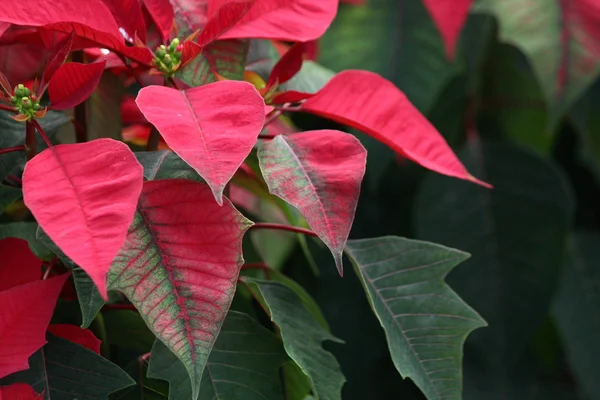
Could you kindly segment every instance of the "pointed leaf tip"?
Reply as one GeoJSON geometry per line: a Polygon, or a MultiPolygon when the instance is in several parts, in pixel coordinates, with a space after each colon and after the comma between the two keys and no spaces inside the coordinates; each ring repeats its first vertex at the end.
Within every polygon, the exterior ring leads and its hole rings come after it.
{"type": "Polygon", "coordinates": [[[183,363],[191,379],[193,398],[197,398],[200,383],[207,360],[231,304],[243,259],[242,254],[242,238],[251,223],[235,209],[229,200],[225,198],[223,206],[216,205],[212,191],[206,184],[184,179],[145,181],[135,218],[129,230],[126,241],[114,261],[109,274],[109,288],[123,292],[140,312],[147,325],[155,334],[183,363]]]}
{"type": "Polygon", "coordinates": [[[23,199],[42,229],[67,256],[88,273],[105,299],[107,295],[106,288],[106,275],[114,258],[125,241],[128,228],[132,222],[143,181],[143,169],[129,148],[123,143],[110,139],[99,139],[86,143],[57,145],[43,151],[26,164],[23,176],[23,199]]]}
{"type": "Polygon", "coordinates": [[[271,140],[262,144],[258,152],[260,167],[270,192],[291,204],[301,212],[310,227],[328,247],[333,254],[338,271],[343,277],[342,253],[353,222],[366,165],[366,151],[360,142],[353,136],[343,132],[331,130],[321,130],[288,135],[280,135],[271,140]]]}
{"type": "Polygon", "coordinates": [[[471,181],[470,175],[443,137],[394,84],[377,74],[368,71],[348,70],[336,75],[318,92],[307,99],[298,110],[319,115],[361,130],[388,146],[399,154],[412,160],[429,169],[442,174],[471,181]],[[356,101],[356,99],[368,99],[365,101],[356,101]]]}
{"type": "Polygon", "coordinates": [[[252,149],[264,124],[265,118],[265,106],[264,101],[256,89],[250,83],[238,81],[222,81],[186,90],[178,90],[166,87],[152,86],[141,89],[135,101],[148,121],[158,129],[168,146],[194,169],[210,186],[218,204],[222,205],[222,194],[226,185],[252,149]]]}
{"type": "Polygon", "coordinates": [[[105,60],[99,62],[88,64],[75,63],[75,62],[64,64],[58,69],[52,78],[48,87],[48,92],[51,102],[51,109],[62,110],[72,108],[81,103],[90,96],[98,84],[102,75],[107,61],[105,60]]]}

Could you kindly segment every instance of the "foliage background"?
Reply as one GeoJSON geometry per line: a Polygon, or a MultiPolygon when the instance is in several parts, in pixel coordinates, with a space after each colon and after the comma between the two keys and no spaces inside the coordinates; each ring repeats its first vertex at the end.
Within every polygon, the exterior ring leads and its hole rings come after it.
{"type": "MultiPolygon", "coordinates": [[[[600,350],[600,271],[597,262],[600,256],[598,162],[600,83],[593,83],[596,73],[562,112],[544,96],[540,77],[531,66],[539,61],[522,46],[526,38],[513,31],[516,40],[505,40],[512,32],[499,33],[499,24],[509,25],[511,18],[509,12],[493,14],[477,8],[486,2],[477,1],[460,36],[454,61],[446,60],[442,40],[421,0],[368,0],[361,6],[341,4],[336,21],[321,40],[318,62],[333,70],[364,69],[374,71],[393,81],[445,136],[472,173],[496,186],[492,191],[450,178],[435,175],[405,160],[397,159],[391,150],[360,133],[356,133],[369,151],[367,174],[351,238],[362,238],[392,235],[428,240],[470,252],[473,257],[460,265],[448,276],[449,285],[490,324],[472,333],[465,344],[464,399],[600,399],[600,389],[593,361],[600,350]]],[[[340,362],[347,381],[343,393],[343,399],[424,399],[410,380],[401,381],[390,359],[384,335],[366,300],[358,279],[351,273],[340,280],[325,249],[315,249],[321,276],[316,280],[303,269],[304,259],[293,256],[287,270],[308,288],[320,304],[334,334],[346,342],[346,346],[329,346],[340,362]]],[[[513,13],[542,16],[532,23],[529,40],[551,41],[559,23],[550,17],[557,2],[513,2],[513,13]]],[[[295,120],[302,128],[322,127],[324,122],[299,118],[295,120]]],[[[558,52],[559,43],[549,45],[558,52]]]]}

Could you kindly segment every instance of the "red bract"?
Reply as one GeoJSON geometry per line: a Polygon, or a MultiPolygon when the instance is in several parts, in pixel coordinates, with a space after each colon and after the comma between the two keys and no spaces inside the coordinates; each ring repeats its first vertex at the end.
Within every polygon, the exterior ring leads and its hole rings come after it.
{"type": "Polygon", "coordinates": [[[448,59],[453,59],[457,41],[459,37],[461,30],[465,23],[473,0],[423,0],[425,6],[430,14],[442,37],[448,59]]]}
{"type": "Polygon", "coordinates": [[[99,139],[86,143],[55,146],[42,152],[27,163],[23,176],[23,199],[41,227],[60,248],[78,265],[85,270],[95,283],[100,293],[106,298],[106,274],[115,256],[124,242],[128,228],[133,218],[143,179],[142,168],[133,154],[125,144],[109,139],[99,139]]]}
{"type": "Polygon", "coordinates": [[[74,63],[68,63],[63,65],[58,69],[50,82],[48,89],[48,93],[50,97],[52,109],[63,110],[72,108],[82,102],[91,95],[99,82],[106,64],[105,60],[97,63],[88,64],[74,63]]]}
{"type": "Polygon", "coordinates": [[[194,394],[192,398],[197,398],[198,388],[206,362],[231,303],[242,263],[241,250],[242,238],[251,223],[236,210],[226,198],[221,208],[214,201],[210,188],[204,184],[188,180],[172,179],[145,182],[135,219],[129,230],[126,242],[116,258],[110,272],[110,288],[123,292],[136,307],[150,328],[171,350],[183,363],[190,376],[194,394]]]}
{"type": "Polygon", "coordinates": [[[169,1],[170,0],[142,0],[145,6],[152,19],[157,26],[161,34],[162,38],[165,42],[169,39],[174,20],[174,16],[173,7],[169,1]]]}
{"type": "Polygon", "coordinates": [[[41,269],[42,261],[39,259],[30,251],[28,243],[24,240],[15,238],[7,238],[0,241],[0,253],[2,256],[2,263],[0,267],[0,291],[6,290],[11,288],[37,280],[41,278],[41,269]]]}
{"type": "MultiPolygon", "coordinates": [[[[197,38],[197,42],[200,46],[204,46],[213,41],[240,21],[240,20],[255,4],[257,0],[239,0],[234,2],[226,2],[223,4],[219,4],[217,9],[211,14],[209,19],[201,33],[197,38]]],[[[209,10],[210,8],[210,0],[209,1],[209,10]]]]}
{"type": "Polygon", "coordinates": [[[0,378],[17,371],[28,369],[28,358],[46,343],[45,333],[53,312],[55,304],[68,274],[64,274],[47,280],[40,280],[17,286],[0,292],[0,302],[2,306],[0,316],[0,370],[0,378]]]}
{"type": "Polygon", "coordinates": [[[302,104],[300,110],[316,114],[359,129],[387,145],[395,151],[427,168],[439,173],[471,181],[488,186],[471,175],[456,156],[445,140],[427,119],[417,110],[397,87],[377,74],[365,71],[349,70],[338,74],[332,79],[317,93],[302,104]]]}
{"type": "Polygon", "coordinates": [[[199,173],[210,186],[218,203],[222,205],[222,194],[225,186],[250,152],[262,128],[265,118],[265,105],[263,99],[250,83],[236,81],[224,81],[182,91],[164,87],[153,86],[144,88],[139,92],[136,102],[147,120],[158,129],[168,146],[199,173]]]}
{"type": "Polygon", "coordinates": [[[90,330],[81,328],[75,325],[67,324],[50,324],[47,331],[55,335],[78,344],[93,351],[98,354],[100,354],[101,341],[97,338],[94,335],[90,330]]]}
{"type": "Polygon", "coordinates": [[[280,135],[271,141],[263,143],[259,150],[260,167],[270,192],[280,197],[298,209],[306,219],[310,227],[323,241],[333,253],[338,271],[342,275],[342,253],[352,225],[360,191],[361,182],[365,172],[366,158],[366,151],[359,141],[352,135],[342,132],[330,130],[323,130],[300,133],[287,136],[280,135]]]}
{"type": "Polygon", "coordinates": [[[35,392],[33,388],[29,385],[22,383],[16,383],[9,386],[0,387],[0,400],[41,400],[45,397],[43,393],[39,394],[35,392]]]}
{"type": "Polygon", "coordinates": [[[277,63],[273,68],[269,76],[267,83],[267,88],[282,84],[289,80],[301,70],[303,61],[304,43],[298,43],[289,49],[277,63]]]}
{"type": "Polygon", "coordinates": [[[138,37],[142,42],[146,42],[146,28],[140,4],[140,0],[102,0],[114,17],[118,26],[124,31],[129,42],[134,42],[135,37],[138,37]]]}
{"type": "MultiPolygon", "coordinates": [[[[220,39],[243,38],[255,38],[274,39],[303,42],[318,38],[325,32],[335,17],[337,10],[338,0],[293,0],[258,0],[248,13],[232,28],[222,35],[220,39]]],[[[208,0],[208,15],[212,16],[224,0],[208,0]]]]}

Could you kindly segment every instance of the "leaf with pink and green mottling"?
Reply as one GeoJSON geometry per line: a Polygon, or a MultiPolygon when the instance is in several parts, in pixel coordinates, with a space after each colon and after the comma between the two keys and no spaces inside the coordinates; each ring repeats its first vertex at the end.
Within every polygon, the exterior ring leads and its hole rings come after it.
{"type": "Polygon", "coordinates": [[[109,275],[109,288],[124,293],[140,312],[146,323],[155,334],[184,364],[192,382],[192,390],[196,399],[205,365],[231,303],[243,259],[242,254],[242,237],[252,223],[237,211],[226,198],[222,207],[216,204],[210,188],[202,183],[180,179],[145,181],[134,220],[129,230],[125,244],[115,259],[109,275]]]}
{"type": "Polygon", "coordinates": [[[354,136],[343,132],[331,130],[321,130],[289,135],[279,135],[273,140],[263,143],[258,152],[260,167],[270,192],[288,202],[300,211],[311,228],[328,247],[332,251],[340,276],[342,272],[342,253],[352,225],[360,191],[361,182],[365,172],[366,150],[354,136]]]}
{"type": "Polygon", "coordinates": [[[488,12],[496,16],[499,21],[501,40],[515,45],[523,51],[531,63],[543,88],[548,101],[552,108],[559,112],[555,114],[557,119],[582,93],[600,73],[600,3],[594,0],[514,0],[496,1],[486,0],[475,4],[474,10],[488,12]]]}

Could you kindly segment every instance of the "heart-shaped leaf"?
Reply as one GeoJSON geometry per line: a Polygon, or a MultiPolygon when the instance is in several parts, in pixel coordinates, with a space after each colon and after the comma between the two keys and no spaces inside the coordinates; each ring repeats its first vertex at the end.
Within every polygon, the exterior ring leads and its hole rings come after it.
{"type": "Polygon", "coordinates": [[[114,258],[123,244],[133,217],[143,181],[143,170],[132,152],[125,144],[109,139],[99,139],[86,143],[58,145],[44,151],[27,163],[23,175],[24,202],[35,217],[40,226],[64,253],[76,264],[86,271],[96,285],[100,293],[106,298],[106,275],[114,258]]]}
{"type": "MultiPolygon", "coordinates": [[[[45,336],[46,330],[52,316],[56,302],[64,284],[69,275],[64,274],[45,280],[39,280],[10,288],[0,292],[0,304],[2,304],[2,312],[0,320],[0,371],[0,378],[18,371],[24,370],[29,367],[28,358],[46,343],[45,336]]],[[[3,268],[9,267],[4,264],[3,268]]],[[[9,266],[14,268],[19,266],[9,266]]]]}
{"type": "Polygon", "coordinates": [[[49,84],[48,91],[51,102],[51,108],[61,110],[72,108],[81,103],[90,96],[100,81],[107,61],[102,61],[96,63],[88,64],[84,64],[72,62],[63,65],[57,70],[49,84]]]}
{"type": "Polygon", "coordinates": [[[209,187],[202,183],[180,179],[145,181],[135,218],[129,230],[127,240],[116,258],[109,275],[110,288],[124,293],[140,312],[149,327],[164,344],[183,362],[191,379],[193,398],[197,397],[201,379],[207,360],[228,310],[235,290],[240,268],[243,263],[241,244],[243,235],[251,223],[236,210],[226,198],[221,208],[215,203],[209,187]]]}
{"type": "Polygon", "coordinates": [[[445,48],[446,54],[449,59],[453,59],[456,46],[461,30],[465,23],[473,0],[424,0],[423,2],[431,17],[435,23],[443,39],[445,48]]]}
{"type": "Polygon", "coordinates": [[[260,167],[270,192],[290,203],[300,211],[312,229],[330,249],[333,254],[339,273],[343,275],[342,260],[342,253],[351,228],[358,201],[361,182],[365,172],[366,150],[354,136],[340,131],[323,130],[287,135],[278,135],[274,140],[263,142],[258,153],[260,167]]]}
{"type": "MultiPolygon", "coordinates": [[[[209,359],[203,376],[199,399],[219,399],[223,398],[244,399],[282,400],[282,392],[279,381],[279,369],[287,358],[279,340],[270,332],[246,314],[230,310],[209,359]]],[[[161,342],[157,340],[152,349],[148,371],[148,377],[169,381],[169,400],[188,400],[192,397],[189,379],[184,366],[170,350],[161,342]]]]}
{"type": "MultiPolygon", "coordinates": [[[[275,39],[298,42],[305,42],[319,38],[327,29],[333,20],[337,11],[338,0],[297,0],[293,1],[285,0],[260,0],[251,8],[239,22],[221,36],[222,39],[243,38],[254,38],[275,39]]],[[[212,15],[218,7],[222,0],[208,0],[208,15],[212,15]]]]}
{"type": "Polygon", "coordinates": [[[250,152],[263,126],[265,117],[265,105],[263,99],[253,86],[246,82],[225,81],[185,90],[178,90],[157,86],[150,86],[140,90],[136,102],[147,120],[158,129],[168,146],[199,173],[210,186],[218,203],[222,205],[222,194],[225,186],[250,152]]]}
{"type": "Polygon", "coordinates": [[[107,399],[108,395],[122,388],[130,386],[135,383],[123,370],[103,357],[79,345],[48,333],[47,338],[48,343],[28,360],[31,366],[28,370],[17,373],[1,380],[0,384],[23,382],[32,385],[36,392],[45,392],[47,399],[57,400],[90,399],[107,399]]]}
{"type": "Polygon", "coordinates": [[[470,256],[466,253],[431,243],[396,237],[384,237],[371,239],[349,241],[346,250],[354,265],[361,280],[374,311],[386,333],[388,344],[395,366],[404,378],[410,377],[429,399],[462,399],[462,347],[468,334],[475,329],[486,325],[485,321],[453,292],[443,280],[449,271],[470,256]]]}
{"type": "Polygon", "coordinates": [[[441,135],[397,87],[377,74],[367,71],[349,70],[338,74],[333,78],[317,93],[302,104],[300,110],[316,114],[359,129],[387,145],[399,154],[408,158],[435,172],[489,186],[473,177],[465,168],[441,135]]]}

